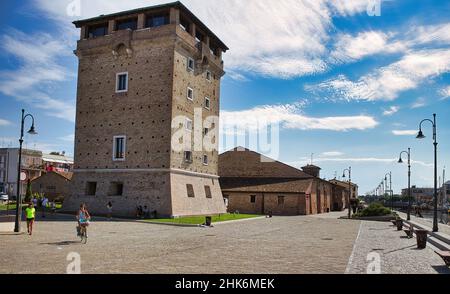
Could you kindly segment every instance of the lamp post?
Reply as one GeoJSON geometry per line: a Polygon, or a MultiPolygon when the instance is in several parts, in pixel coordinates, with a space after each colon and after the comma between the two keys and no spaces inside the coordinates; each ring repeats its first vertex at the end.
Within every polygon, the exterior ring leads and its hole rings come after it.
{"type": "Polygon", "coordinates": [[[411,195],[411,152],[411,148],[408,148],[408,151],[402,151],[400,154],[398,163],[402,164],[403,162],[402,158],[402,154],[407,154],[408,162],[408,203],[407,216],[407,220],[410,221],[411,219],[411,200],[412,202],[411,195]]]}
{"type": "Polygon", "coordinates": [[[391,206],[392,212],[394,209],[394,203],[392,187],[392,172],[390,172],[386,174],[384,179],[386,190],[387,190],[388,183],[387,185],[388,178],[387,178],[389,175],[389,190],[384,192],[386,194],[390,193],[391,199],[391,206]],[[389,193],[386,193],[387,192],[389,193]]]}
{"type": "Polygon", "coordinates": [[[433,120],[429,119],[425,119],[420,122],[419,127],[419,132],[416,138],[419,139],[424,139],[425,137],[422,130],[422,124],[425,122],[429,122],[432,124],[433,130],[433,135],[434,155],[434,207],[433,228],[433,232],[437,232],[439,231],[438,222],[438,199],[437,176],[438,178],[437,171],[437,145],[438,147],[437,138],[437,131],[436,118],[436,114],[433,114],[433,120]]]}
{"type": "Polygon", "coordinates": [[[21,130],[19,142],[19,152],[18,165],[17,186],[16,209],[15,223],[15,227],[14,232],[18,233],[19,231],[20,233],[21,210],[21,203],[22,205],[20,186],[21,188],[21,171],[22,151],[23,140],[24,132],[24,124],[27,117],[30,117],[32,120],[32,124],[30,129],[27,133],[31,135],[36,135],[37,133],[35,130],[34,117],[30,114],[26,114],[25,116],[25,111],[26,110],[22,109],[21,124],[21,130]]]}
{"type": "Polygon", "coordinates": [[[350,168],[344,170],[343,173],[343,178],[346,178],[346,172],[348,172],[349,178],[348,182],[349,184],[348,204],[348,217],[350,220],[351,216],[351,202],[350,204],[352,190],[351,187],[351,167],[348,167],[350,168]]]}

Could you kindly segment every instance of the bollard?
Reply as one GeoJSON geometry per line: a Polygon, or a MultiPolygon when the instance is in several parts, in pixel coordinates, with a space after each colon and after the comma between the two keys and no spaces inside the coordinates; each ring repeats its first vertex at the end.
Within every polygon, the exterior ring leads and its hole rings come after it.
{"type": "Polygon", "coordinates": [[[209,227],[212,225],[212,217],[211,216],[207,216],[206,218],[205,225],[209,227]]]}
{"type": "Polygon", "coordinates": [[[396,223],[397,229],[398,231],[402,231],[403,229],[403,221],[402,219],[398,219],[397,221],[396,219],[396,223]]]}
{"type": "Polygon", "coordinates": [[[427,245],[428,233],[428,231],[424,230],[415,230],[416,235],[417,239],[417,248],[420,249],[425,249],[427,245]]]}

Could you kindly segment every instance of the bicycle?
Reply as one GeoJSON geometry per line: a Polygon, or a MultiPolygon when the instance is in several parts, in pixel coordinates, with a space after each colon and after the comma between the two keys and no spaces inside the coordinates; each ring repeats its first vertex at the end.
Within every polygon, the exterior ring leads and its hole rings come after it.
{"type": "Polygon", "coordinates": [[[78,230],[78,236],[80,237],[81,241],[81,243],[86,244],[87,242],[88,237],[87,232],[87,226],[85,225],[79,225],[78,230]]]}

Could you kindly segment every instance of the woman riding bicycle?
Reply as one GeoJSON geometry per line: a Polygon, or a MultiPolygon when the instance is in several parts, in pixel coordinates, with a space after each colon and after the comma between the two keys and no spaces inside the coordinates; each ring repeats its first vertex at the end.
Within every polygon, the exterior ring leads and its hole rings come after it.
{"type": "Polygon", "coordinates": [[[86,237],[87,239],[87,227],[89,226],[89,222],[91,218],[89,213],[87,209],[85,204],[81,204],[80,207],[80,209],[77,215],[78,224],[81,230],[84,231],[86,237]]]}

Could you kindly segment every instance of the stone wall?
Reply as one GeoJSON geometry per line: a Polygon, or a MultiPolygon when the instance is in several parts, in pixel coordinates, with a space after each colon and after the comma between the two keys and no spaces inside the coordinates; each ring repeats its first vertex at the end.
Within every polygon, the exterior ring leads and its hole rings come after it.
{"type": "Polygon", "coordinates": [[[96,172],[75,172],[72,182],[72,194],[70,198],[65,201],[63,207],[65,211],[73,212],[78,210],[79,206],[83,203],[87,204],[90,212],[96,214],[107,214],[107,207],[108,202],[112,202],[114,215],[119,216],[131,217],[136,215],[136,210],[137,206],[148,206],[150,211],[157,211],[159,217],[170,217],[172,213],[170,193],[170,177],[169,172],[146,172],[138,171],[106,172],[98,171],[96,172]],[[110,195],[110,186],[112,182],[119,182],[123,183],[123,195],[110,195]],[[87,182],[97,182],[97,191],[95,196],[86,196],[87,182]]]}
{"type": "Polygon", "coordinates": [[[240,193],[232,192],[230,193],[224,193],[224,197],[228,198],[228,206],[227,208],[228,212],[234,212],[265,215],[271,211],[275,215],[307,215],[306,199],[305,194],[264,193],[252,193],[244,192],[240,193]],[[279,198],[280,196],[284,197],[284,204],[279,204],[279,198]],[[251,203],[251,196],[255,196],[255,202],[251,203]]]}
{"type": "Polygon", "coordinates": [[[52,172],[49,172],[36,179],[31,182],[32,192],[35,193],[44,194],[48,199],[52,201],[57,198],[61,198],[67,197],[70,193],[70,180],[56,173],[52,172]]]}

